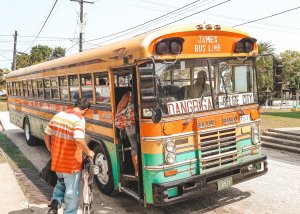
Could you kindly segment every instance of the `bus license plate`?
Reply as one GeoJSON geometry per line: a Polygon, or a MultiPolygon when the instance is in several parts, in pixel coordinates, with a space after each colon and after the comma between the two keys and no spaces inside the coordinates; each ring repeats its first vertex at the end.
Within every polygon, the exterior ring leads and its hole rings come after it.
{"type": "Polygon", "coordinates": [[[232,186],[233,184],[233,182],[232,177],[227,177],[227,178],[220,180],[217,182],[218,190],[219,191],[224,190],[222,189],[226,189],[232,186]]]}

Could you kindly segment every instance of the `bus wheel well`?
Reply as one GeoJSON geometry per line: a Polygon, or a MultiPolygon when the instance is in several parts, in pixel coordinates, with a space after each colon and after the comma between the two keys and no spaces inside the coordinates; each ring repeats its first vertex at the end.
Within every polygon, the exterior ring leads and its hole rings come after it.
{"type": "Polygon", "coordinates": [[[111,159],[109,155],[108,151],[104,142],[100,140],[96,140],[98,141],[91,141],[89,144],[89,148],[93,150],[95,153],[94,162],[95,166],[99,166],[99,173],[95,175],[95,182],[102,193],[106,194],[107,195],[113,195],[115,194],[114,181],[113,176],[111,159]]]}
{"type": "Polygon", "coordinates": [[[30,121],[29,120],[27,116],[26,115],[23,119],[23,124],[22,128],[24,129],[25,128],[25,124],[26,120],[30,121]]]}
{"type": "Polygon", "coordinates": [[[25,139],[28,145],[30,146],[34,146],[38,144],[39,143],[37,138],[32,135],[31,125],[29,120],[28,117],[24,117],[23,122],[23,126],[25,137],[25,139]]]}
{"type": "Polygon", "coordinates": [[[93,140],[88,143],[88,146],[92,151],[95,147],[96,146],[98,145],[103,142],[98,142],[94,140],[93,140]]]}

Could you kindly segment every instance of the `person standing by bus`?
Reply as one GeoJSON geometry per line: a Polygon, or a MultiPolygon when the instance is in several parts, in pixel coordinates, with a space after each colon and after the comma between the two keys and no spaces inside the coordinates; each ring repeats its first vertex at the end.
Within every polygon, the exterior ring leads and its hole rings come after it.
{"type": "Polygon", "coordinates": [[[66,214],[76,214],[79,208],[80,190],[80,183],[82,164],[82,151],[87,155],[93,158],[95,153],[89,149],[85,141],[85,120],[83,116],[90,106],[89,101],[85,98],[80,98],[75,103],[74,108],[66,111],[60,112],[53,117],[44,131],[44,138],[47,148],[51,153],[51,170],[56,172],[58,179],[53,192],[53,196],[49,205],[50,208],[47,214],[56,214],[63,201],[65,205],[64,212],[66,214]]]}
{"type": "Polygon", "coordinates": [[[120,112],[124,111],[126,115],[126,120],[125,130],[130,142],[131,148],[131,154],[135,172],[134,175],[138,177],[138,168],[137,149],[137,145],[136,132],[134,114],[134,108],[132,100],[132,92],[128,90],[122,97],[118,105],[117,109],[117,113],[122,113],[120,112]]]}

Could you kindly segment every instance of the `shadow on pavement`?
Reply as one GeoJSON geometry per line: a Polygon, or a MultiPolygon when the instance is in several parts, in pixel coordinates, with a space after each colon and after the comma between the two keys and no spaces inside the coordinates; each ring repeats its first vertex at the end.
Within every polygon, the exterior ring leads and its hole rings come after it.
{"type": "Polygon", "coordinates": [[[33,214],[31,213],[38,214],[44,214],[48,211],[48,207],[41,208],[39,207],[33,207],[29,208],[25,208],[21,210],[18,210],[9,212],[9,214],[33,214]]]}
{"type": "Polygon", "coordinates": [[[231,188],[223,191],[194,198],[193,199],[176,204],[165,207],[166,208],[161,207],[149,206],[145,208],[132,198],[126,195],[121,193],[109,199],[114,202],[115,206],[111,203],[106,203],[108,196],[100,195],[96,192],[94,199],[95,204],[94,206],[96,211],[100,213],[118,213],[149,214],[159,214],[168,213],[172,214],[193,213],[206,213],[216,209],[223,206],[234,203],[238,201],[243,200],[251,196],[251,193],[246,191],[244,192],[236,188],[232,187],[231,188]]]}

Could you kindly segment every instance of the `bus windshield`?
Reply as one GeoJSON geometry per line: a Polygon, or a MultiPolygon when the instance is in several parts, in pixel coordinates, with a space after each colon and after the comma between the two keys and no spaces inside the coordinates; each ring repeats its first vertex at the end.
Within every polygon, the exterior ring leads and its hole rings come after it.
{"type": "Polygon", "coordinates": [[[178,60],[169,62],[165,61],[155,63],[156,76],[158,79],[159,104],[163,111],[163,115],[175,115],[210,110],[214,108],[224,108],[234,106],[238,106],[253,103],[254,99],[253,95],[254,83],[253,64],[252,60],[244,60],[234,59],[200,59],[178,60]]]}

